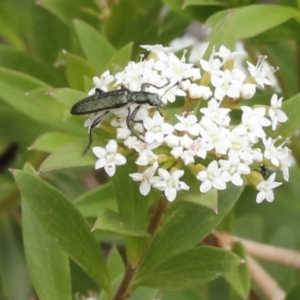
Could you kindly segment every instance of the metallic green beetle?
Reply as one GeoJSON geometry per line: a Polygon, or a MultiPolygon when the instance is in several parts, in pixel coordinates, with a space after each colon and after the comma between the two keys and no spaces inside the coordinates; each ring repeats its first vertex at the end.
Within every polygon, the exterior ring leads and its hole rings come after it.
{"type": "Polygon", "coordinates": [[[110,111],[120,108],[124,107],[131,103],[138,105],[131,113],[130,106],[127,107],[128,113],[126,120],[126,123],[130,131],[141,140],[143,139],[133,130],[131,126],[131,122],[142,123],[142,121],[135,120],[135,116],[142,105],[147,104],[154,107],[158,108],[164,105],[161,99],[157,94],[144,91],[147,86],[152,86],[158,89],[162,88],[169,84],[169,82],[165,85],[160,87],[147,83],[142,84],[142,88],[141,91],[131,91],[123,86],[121,89],[107,92],[102,91],[101,89],[97,88],[95,94],[84,99],[76,103],[71,109],[71,114],[76,115],[87,115],[103,111],[103,114],[94,120],[89,129],[89,142],[83,154],[87,152],[89,148],[92,143],[92,129],[96,127],[105,117],[110,111]]]}

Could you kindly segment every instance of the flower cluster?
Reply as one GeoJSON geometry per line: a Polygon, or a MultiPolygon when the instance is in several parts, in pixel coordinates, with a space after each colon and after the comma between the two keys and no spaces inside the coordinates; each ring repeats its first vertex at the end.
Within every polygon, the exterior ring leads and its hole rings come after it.
{"type": "MultiPolygon", "coordinates": [[[[256,199],[258,203],[265,199],[270,202],[274,199],[273,189],[282,183],[275,181],[275,173],[265,178],[255,171],[263,164],[282,171],[285,180],[289,180],[290,151],[284,144],[274,145],[281,138],[273,139],[266,134],[266,127],[276,131],[279,124],[287,121],[287,117],[281,109],[282,99],[273,93],[269,106],[248,106],[246,99],[252,99],[258,89],[271,84],[268,78],[275,70],[265,65],[265,57],[261,57],[256,67],[247,61],[249,75],[234,67],[234,63],[241,53],[232,52],[223,46],[218,51],[213,51],[208,61],[199,58],[200,68],[186,62],[184,54],[180,60],[169,48],[158,46],[141,46],[150,52],[147,58],[136,63],[131,61],[123,70],[113,76],[107,71],[100,77],[94,77],[95,88],[89,92],[93,94],[97,88],[105,92],[124,87],[131,91],[142,91],[146,85],[147,92],[159,95],[162,106],[166,106],[162,113],[149,103],[144,105],[129,102],[126,106],[112,110],[115,116],[109,119],[110,125],[116,128],[116,136],[108,142],[105,148],[95,146],[92,151],[99,158],[96,163],[96,169],[104,167],[109,176],[114,176],[117,165],[126,164],[126,158],[121,154],[125,147],[136,154],[137,172],[129,175],[133,180],[139,182],[140,194],[146,195],[154,188],[163,191],[168,201],[172,201],[176,198],[178,191],[191,189],[188,184],[180,180],[188,170],[198,179],[200,193],[206,193],[211,189],[224,190],[229,182],[237,186],[243,185],[246,179],[251,183],[251,176],[260,180],[252,180],[259,192],[256,199]],[[169,112],[167,104],[178,99],[182,101],[181,110],[177,108],[175,116],[169,112]],[[130,124],[133,128],[128,128],[128,115],[134,111],[135,115],[130,124]]],[[[99,114],[88,117],[85,126],[90,127],[94,119],[99,118],[99,114]]]]}

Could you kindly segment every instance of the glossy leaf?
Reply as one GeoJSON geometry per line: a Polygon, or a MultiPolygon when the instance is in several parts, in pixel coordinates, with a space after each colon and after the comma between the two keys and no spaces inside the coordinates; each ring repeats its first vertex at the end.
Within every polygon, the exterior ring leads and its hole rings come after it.
{"type": "Polygon", "coordinates": [[[167,213],[163,223],[154,237],[149,247],[139,272],[140,272],[142,276],[170,257],[195,245],[203,239],[209,232],[215,228],[218,224],[232,208],[238,199],[243,189],[230,185],[223,191],[219,191],[218,204],[219,202],[218,214],[204,207],[190,203],[179,203],[167,213]],[[166,243],[166,238],[169,242],[166,243]]]}
{"type": "Polygon", "coordinates": [[[50,11],[60,19],[64,22],[70,26],[73,19],[82,15],[82,8],[86,5],[87,5],[89,1],[85,0],[80,0],[76,2],[76,6],[72,0],[66,0],[62,1],[58,0],[43,0],[41,3],[42,6],[50,11]]]}
{"type": "Polygon", "coordinates": [[[60,246],[41,226],[26,201],[22,201],[22,219],[24,239],[25,249],[27,262],[30,273],[36,292],[41,300],[63,299],[72,300],[71,282],[69,264],[68,258],[60,246]]]}
{"type": "MultiPolygon", "coordinates": [[[[250,291],[251,283],[250,273],[248,267],[247,263],[244,263],[225,274],[225,279],[229,282],[231,286],[237,293],[242,299],[247,299],[248,296],[250,291]]],[[[247,257],[247,253],[243,247],[240,243],[235,243],[233,248],[232,251],[240,257],[246,262],[247,257]]]]}
{"type": "Polygon", "coordinates": [[[113,246],[109,253],[108,257],[107,258],[107,265],[109,274],[112,281],[119,276],[119,275],[124,273],[125,269],[124,263],[122,258],[118,250],[115,246],[113,246]]]}
{"type": "Polygon", "coordinates": [[[250,5],[242,8],[232,9],[226,11],[222,11],[212,16],[207,22],[208,25],[212,27],[218,23],[222,19],[224,19],[223,26],[231,28],[232,23],[235,39],[238,40],[248,38],[257,35],[282,23],[294,17],[298,12],[292,8],[276,5],[250,5]],[[228,14],[231,17],[227,17],[228,14]],[[257,20],[254,23],[253,20],[257,20]]]}
{"type": "Polygon", "coordinates": [[[110,210],[105,210],[97,219],[94,225],[94,230],[98,229],[103,230],[105,230],[124,235],[135,236],[140,237],[144,237],[151,236],[146,231],[139,229],[133,228],[128,224],[124,220],[117,212],[110,210]]]}
{"type": "Polygon", "coordinates": [[[209,5],[216,6],[220,6],[224,7],[225,5],[225,3],[223,1],[219,0],[208,0],[210,1],[204,0],[184,0],[183,7],[192,6],[190,5],[205,6],[209,5]]]}
{"type": "Polygon", "coordinates": [[[86,93],[68,88],[62,88],[60,89],[56,89],[49,91],[49,95],[55,99],[57,101],[63,105],[69,110],[75,103],[87,97],[88,96],[86,93]]]}
{"type": "Polygon", "coordinates": [[[45,172],[56,169],[60,169],[73,167],[92,166],[96,163],[96,157],[90,152],[89,152],[83,156],[83,152],[87,145],[88,139],[84,139],[82,142],[78,142],[70,144],[59,149],[55,151],[46,158],[41,165],[39,170],[42,172],[45,172]]]}
{"type": "Polygon", "coordinates": [[[241,259],[236,255],[226,250],[212,247],[201,247],[188,250],[180,254],[173,256],[151,270],[136,278],[134,284],[147,286],[157,288],[175,290],[190,287],[213,280],[221,276],[226,272],[241,263],[241,259]]]}
{"type": "Polygon", "coordinates": [[[85,76],[91,78],[95,76],[96,72],[92,66],[85,60],[79,56],[73,54],[67,53],[64,54],[64,55],[66,59],[67,75],[68,81],[71,88],[78,90],[84,91],[85,86],[84,82],[84,78],[85,76]]]}
{"type": "Polygon", "coordinates": [[[112,73],[114,73],[127,65],[130,60],[132,53],[133,43],[129,43],[117,51],[114,55],[109,61],[106,66],[106,68],[112,71],[115,71],[112,73]]]}
{"type": "MultiPolygon", "coordinates": [[[[51,87],[42,81],[23,73],[15,71],[0,67],[0,81],[12,87],[16,90],[19,90],[25,93],[38,88],[48,88],[50,89],[51,87]]],[[[5,98],[2,95],[1,98],[5,98]]],[[[17,99],[20,101],[17,97],[16,101],[17,99]]]]}
{"type": "Polygon", "coordinates": [[[223,45],[229,49],[233,51],[234,51],[235,47],[236,39],[234,28],[235,24],[231,14],[227,14],[229,15],[225,15],[223,19],[222,19],[213,27],[211,32],[208,38],[210,42],[207,48],[203,57],[203,59],[204,59],[208,60],[214,48],[218,49],[223,45]],[[226,22],[226,27],[225,25],[226,22]]]}
{"type": "Polygon", "coordinates": [[[283,140],[293,135],[300,127],[299,121],[300,101],[300,94],[298,94],[293,97],[283,102],[282,109],[285,112],[288,117],[288,118],[287,122],[280,124],[279,128],[276,132],[275,135],[277,136],[281,135],[283,139],[283,140]]]}
{"type": "Polygon", "coordinates": [[[198,20],[196,21],[204,22],[209,16],[214,14],[218,12],[219,10],[218,6],[215,6],[214,1],[213,1],[212,5],[203,6],[199,6],[195,5],[187,6],[185,4],[185,0],[163,0],[164,3],[177,13],[183,16],[188,19],[193,21],[198,20]]]}
{"type": "MultiPolygon", "coordinates": [[[[52,75],[56,76],[55,86],[65,86],[67,83],[64,72],[63,68],[53,68],[53,64],[58,64],[58,56],[61,55],[63,49],[70,49],[72,46],[72,34],[71,28],[55,15],[43,6],[37,5],[32,5],[31,13],[32,17],[31,31],[32,39],[32,52],[37,56],[41,58],[52,70],[52,75]]],[[[43,3],[47,2],[48,0],[44,1],[43,3]]]]}
{"type": "Polygon", "coordinates": [[[1,285],[0,294],[4,294],[5,299],[14,300],[27,300],[32,286],[29,276],[23,251],[20,228],[7,214],[2,213],[0,217],[0,267],[1,285]]]}
{"type": "Polygon", "coordinates": [[[101,214],[107,209],[111,209],[115,211],[117,210],[116,203],[115,195],[115,191],[111,183],[109,182],[98,187],[82,195],[74,201],[74,204],[82,214],[86,217],[97,217],[101,214]]]}
{"type": "Polygon", "coordinates": [[[160,295],[160,291],[157,289],[150,288],[146,287],[140,287],[136,289],[128,299],[129,300],[153,300],[157,299],[158,295],[160,295]]]}
{"type": "Polygon", "coordinates": [[[77,142],[79,138],[80,140],[82,139],[74,136],[74,135],[58,132],[48,132],[38,137],[30,147],[30,150],[37,150],[51,153],[58,149],[71,143],[77,142]]]}
{"type": "MultiPolygon", "coordinates": [[[[198,181],[197,186],[191,186],[190,190],[187,194],[182,197],[183,200],[189,202],[203,206],[208,208],[216,212],[217,212],[218,208],[218,194],[217,190],[213,189],[212,189],[206,193],[202,194],[199,193],[199,183],[198,181]]],[[[181,199],[181,198],[180,196],[179,199],[181,199]]]]}
{"type": "MultiPolygon", "coordinates": [[[[139,191],[138,184],[131,179],[128,175],[135,171],[135,166],[128,163],[124,165],[119,167],[112,180],[115,190],[119,213],[121,217],[128,226],[136,231],[139,230],[146,231],[146,228],[148,220],[148,214],[147,197],[142,196],[139,191]]],[[[144,250],[145,242],[145,237],[127,236],[126,240],[127,250],[127,254],[128,260],[134,263],[135,261],[140,259],[140,256],[144,250]]]]}
{"type": "Polygon", "coordinates": [[[27,202],[38,221],[47,233],[51,235],[60,245],[69,256],[73,260],[85,270],[106,292],[110,293],[110,284],[108,274],[102,254],[100,249],[91,233],[86,221],[74,206],[63,194],[36,176],[20,170],[14,170],[13,175],[24,199],[27,202]]]}
{"type": "Polygon", "coordinates": [[[120,214],[128,224],[136,228],[145,229],[147,222],[147,197],[142,196],[139,191],[138,184],[132,180],[129,176],[129,174],[133,173],[134,167],[135,166],[127,164],[119,167],[115,175],[112,179],[112,182],[114,186],[118,205],[118,209],[120,214]]]}
{"type": "MultiPolygon", "coordinates": [[[[8,70],[19,72],[16,74],[21,74],[24,76],[32,76],[32,79],[39,80],[42,82],[53,84],[59,84],[59,78],[57,78],[57,72],[53,71],[48,65],[41,60],[34,56],[24,52],[18,51],[15,48],[2,45],[0,47],[0,66],[6,68],[8,72],[8,70]]],[[[16,87],[20,86],[16,83],[16,87]]]]}
{"type": "Polygon", "coordinates": [[[76,32],[78,36],[81,46],[86,57],[89,62],[95,69],[98,73],[102,73],[105,69],[107,62],[112,58],[115,53],[115,49],[113,47],[101,33],[97,31],[89,25],[80,20],[76,20],[74,24],[76,32]]]}
{"type": "Polygon", "coordinates": [[[157,17],[162,7],[161,1],[135,0],[118,1],[112,8],[106,23],[106,30],[105,32],[109,40],[112,41],[115,47],[120,48],[134,40],[136,46],[142,45],[147,41],[149,42],[149,38],[155,40],[157,28],[157,17]],[[145,40],[145,36],[149,36],[147,40],[145,40]],[[122,32],[120,35],[120,28],[122,32]]]}

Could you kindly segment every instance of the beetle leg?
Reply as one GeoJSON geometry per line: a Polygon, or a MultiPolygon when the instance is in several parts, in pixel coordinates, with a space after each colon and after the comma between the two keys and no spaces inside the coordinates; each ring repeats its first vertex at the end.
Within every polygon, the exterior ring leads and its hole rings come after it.
{"type": "Polygon", "coordinates": [[[87,151],[88,151],[93,141],[92,134],[92,129],[96,127],[104,118],[109,112],[110,111],[106,111],[104,114],[95,119],[91,125],[90,126],[88,130],[89,136],[89,141],[87,146],[82,155],[85,155],[87,151]]]}
{"type": "MultiPolygon", "coordinates": [[[[171,82],[169,81],[164,85],[159,87],[153,84],[147,83],[143,83],[141,89],[143,91],[145,91],[146,88],[150,86],[155,87],[153,88],[160,89],[165,87],[171,82]]],[[[178,84],[177,82],[174,86],[177,84],[178,84]]]]}
{"type": "Polygon", "coordinates": [[[98,88],[95,89],[95,94],[100,95],[106,93],[104,91],[98,88]]]}
{"type": "Polygon", "coordinates": [[[159,113],[162,118],[163,116],[163,115],[159,108],[157,106],[156,108],[159,113]]]}
{"type": "Polygon", "coordinates": [[[140,106],[138,106],[133,110],[132,114],[129,107],[128,108],[128,114],[126,119],[126,123],[129,129],[140,141],[144,142],[144,141],[141,137],[131,126],[131,122],[138,123],[142,123],[142,120],[134,120],[135,117],[137,113],[140,108],[140,106]]]}

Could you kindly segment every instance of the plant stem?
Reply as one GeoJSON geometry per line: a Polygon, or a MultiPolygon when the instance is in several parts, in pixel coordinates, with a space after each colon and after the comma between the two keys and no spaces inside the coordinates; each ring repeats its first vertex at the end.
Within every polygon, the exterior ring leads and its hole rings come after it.
{"type": "Polygon", "coordinates": [[[155,208],[150,221],[149,224],[147,231],[151,234],[152,237],[148,244],[146,245],[145,250],[140,259],[138,263],[133,267],[129,262],[127,265],[125,272],[124,277],[119,288],[116,293],[113,299],[114,300],[121,300],[125,299],[130,296],[131,292],[130,288],[130,284],[133,278],[141,264],[150,245],[156,232],[162,216],[165,211],[167,210],[167,206],[163,200],[160,200],[155,208]]]}

